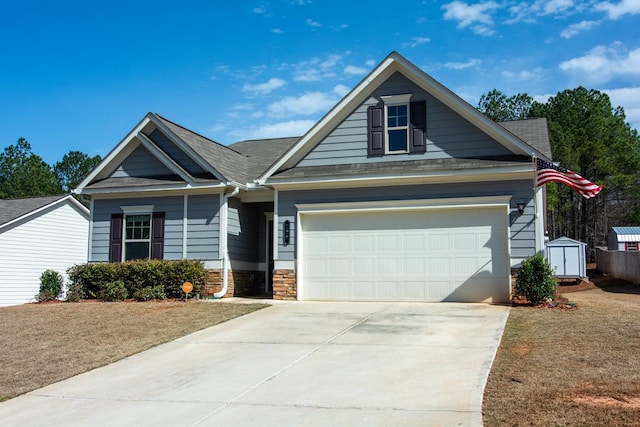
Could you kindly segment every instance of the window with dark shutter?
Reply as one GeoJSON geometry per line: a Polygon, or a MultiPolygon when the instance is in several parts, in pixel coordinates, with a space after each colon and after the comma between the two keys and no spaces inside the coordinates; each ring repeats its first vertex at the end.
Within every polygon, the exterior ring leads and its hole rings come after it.
{"type": "Polygon", "coordinates": [[[411,102],[410,107],[410,127],[411,131],[409,153],[422,153],[426,152],[426,101],[418,101],[416,102],[411,102]]]}
{"type": "Polygon", "coordinates": [[[151,259],[163,259],[164,247],[164,240],[165,212],[154,212],[152,222],[152,238],[151,259]]]}
{"type": "Polygon", "coordinates": [[[368,156],[380,156],[384,155],[384,108],[381,106],[370,106],[367,111],[368,121],[368,156]]]}
{"type": "Polygon", "coordinates": [[[112,214],[111,218],[110,231],[109,258],[109,262],[120,262],[122,255],[122,238],[123,232],[122,228],[123,224],[123,214],[112,214]]]}

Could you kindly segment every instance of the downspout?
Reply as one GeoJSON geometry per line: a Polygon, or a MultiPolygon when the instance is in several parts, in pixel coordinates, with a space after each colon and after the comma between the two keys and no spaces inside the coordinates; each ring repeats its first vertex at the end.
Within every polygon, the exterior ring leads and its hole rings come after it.
{"type": "Polygon", "coordinates": [[[227,239],[228,233],[227,227],[228,223],[228,200],[238,194],[240,188],[235,187],[231,193],[225,193],[223,196],[223,203],[222,210],[223,214],[221,217],[222,227],[221,225],[222,234],[220,240],[222,248],[223,258],[222,260],[223,264],[223,268],[222,287],[221,291],[214,293],[213,298],[218,299],[222,298],[227,293],[228,287],[228,274],[229,264],[227,239]]]}

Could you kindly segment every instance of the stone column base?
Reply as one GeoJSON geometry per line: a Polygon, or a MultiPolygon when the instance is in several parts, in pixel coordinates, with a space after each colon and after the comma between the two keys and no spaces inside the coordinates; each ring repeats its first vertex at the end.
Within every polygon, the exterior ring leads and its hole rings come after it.
{"type": "Polygon", "coordinates": [[[273,274],[273,300],[297,300],[297,289],[296,274],[295,270],[281,269],[279,270],[275,270],[273,274]]]}
{"type": "MultiPolygon", "coordinates": [[[[235,270],[228,269],[228,284],[227,291],[223,297],[244,296],[250,296],[262,294],[260,286],[263,282],[264,272],[255,271],[235,270]]],[[[223,269],[210,269],[207,273],[207,277],[203,292],[203,297],[209,297],[222,290],[223,269]]]]}

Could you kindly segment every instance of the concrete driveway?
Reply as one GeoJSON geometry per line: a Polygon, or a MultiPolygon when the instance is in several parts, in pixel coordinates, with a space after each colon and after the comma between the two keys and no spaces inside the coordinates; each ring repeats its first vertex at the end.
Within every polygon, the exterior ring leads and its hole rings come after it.
{"type": "Polygon", "coordinates": [[[404,425],[482,425],[481,407],[483,388],[508,315],[508,307],[477,304],[433,303],[329,303],[285,302],[199,332],[109,365],[35,391],[0,404],[0,419],[3,426],[163,426],[404,425]]]}

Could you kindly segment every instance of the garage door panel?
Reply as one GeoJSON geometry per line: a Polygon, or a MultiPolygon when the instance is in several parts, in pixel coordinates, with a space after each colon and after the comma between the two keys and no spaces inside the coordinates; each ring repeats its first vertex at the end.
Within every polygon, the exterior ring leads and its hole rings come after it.
{"type": "Polygon", "coordinates": [[[458,300],[462,301],[507,300],[509,287],[508,236],[507,218],[504,210],[492,208],[470,210],[460,209],[429,211],[358,213],[305,215],[302,221],[302,271],[299,290],[301,299],[408,301],[429,301],[458,300]]]}

